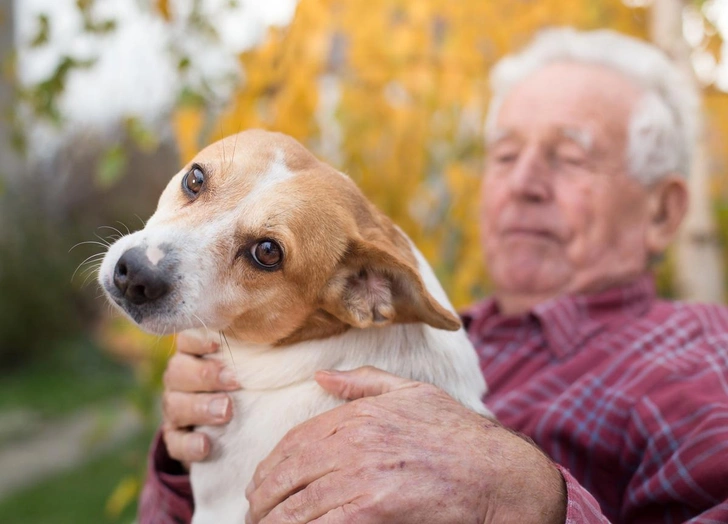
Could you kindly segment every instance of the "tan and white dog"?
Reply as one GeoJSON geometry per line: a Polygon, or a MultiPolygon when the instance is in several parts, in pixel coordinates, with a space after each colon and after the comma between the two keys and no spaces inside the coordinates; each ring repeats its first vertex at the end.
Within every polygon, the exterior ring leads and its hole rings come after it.
{"type": "Polygon", "coordinates": [[[163,335],[193,329],[201,337],[219,337],[224,332],[230,347],[218,353],[237,374],[243,389],[233,394],[235,416],[227,426],[202,428],[214,442],[210,459],[192,466],[191,477],[196,508],[194,523],[242,523],[248,507],[243,493],[258,464],[290,428],[341,403],[319,387],[312,377],[318,369],[351,369],[366,365],[439,386],[464,405],[484,415],[491,415],[480,401],[486,389],[474,351],[432,269],[404,233],[370,203],[348,177],[321,162],[291,137],[252,129],[210,145],[170,181],[145,229],[119,239],[107,252],[98,278],[109,299],[146,331],[163,335]]]}

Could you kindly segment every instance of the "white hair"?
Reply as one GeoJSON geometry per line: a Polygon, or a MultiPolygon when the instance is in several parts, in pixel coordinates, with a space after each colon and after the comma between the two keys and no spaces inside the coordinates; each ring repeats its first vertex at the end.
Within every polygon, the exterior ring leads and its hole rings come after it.
{"type": "Polygon", "coordinates": [[[653,45],[610,30],[580,31],[570,28],[544,30],[520,53],[507,56],[496,64],[490,75],[493,98],[486,121],[486,133],[494,132],[498,110],[511,89],[530,75],[550,63],[569,61],[605,66],[623,74],[643,88],[645,93],[631,117],[628,130],[627,165],[630,173],[644,184],[650,184],[671,173],[689,174],[697,133],[699,102],[699,95],[692,81],[666,55],[653,45]]]}

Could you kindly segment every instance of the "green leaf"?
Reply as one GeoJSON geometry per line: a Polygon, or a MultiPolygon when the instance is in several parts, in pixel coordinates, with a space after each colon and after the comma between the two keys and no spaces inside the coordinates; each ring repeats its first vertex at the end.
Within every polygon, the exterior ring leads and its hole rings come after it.
{"type": "Polygon", "coordinates": [[[107,189],[113,186],[121,177],[127,164],[127,156],[122,146],[118,145],[107,150],[100,159],[97,166],[96,181],[101,188],[107,189]]]}
{"type": "Polygon", "coordinates": [[[30,43],[30,47],[35,48],[45,44],[49,41],[50,27],[50,23],[48,15],[44,14],[40,14],[38,17],[39,26],[38,30],[36,34],[33,38],[30,43]]]}
{"type": "Polygon", "coordinates": [[[137,118],[132,117],[125,120],[124,124],[128,135],[141,150],[148,153],[158,149],[160,140],[156,133],[147,127],[137,118]]]}

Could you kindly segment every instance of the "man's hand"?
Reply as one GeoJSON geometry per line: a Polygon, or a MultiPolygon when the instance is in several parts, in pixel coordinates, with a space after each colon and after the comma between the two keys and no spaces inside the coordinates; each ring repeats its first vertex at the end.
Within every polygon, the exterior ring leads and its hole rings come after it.
{"type": "Polygon", "coordinates": [[[163,411],[163,436],[169,455],[187,466],[191,462],[202,460],[208,455],[211,445],[207,436],[199,432],[192,431],[192,427],[199,425],[219,425],[227,423],[232,418],[232,402],[228,395],[222,392],[239,389],[234,374],[223,366],[218,360],[201,358],[220,350],[216,343],[203,343],[191,337],[179,336],[177,340],[177,352],[169,361],[164,376],[163,411]]]}
{"type": "Polygon", "coordinates": [[[361,368],[351,372],[319,372],[315,378],[323,388],[336,395],[353,401],[316,417],[291,430],[259,466],[246,492],[251,505],[247,523],[373,523],[490,522],[527,524],[564,522],[566,501],[564,483],[559,472],[542,452],[519,436],[467,409],[436,387],[400,378],[373,368],[361,368]]]}

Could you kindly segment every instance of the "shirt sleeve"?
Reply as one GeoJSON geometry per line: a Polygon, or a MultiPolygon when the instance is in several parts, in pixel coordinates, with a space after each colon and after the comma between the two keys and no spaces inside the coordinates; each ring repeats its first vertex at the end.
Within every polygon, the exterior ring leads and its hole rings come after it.
{"type": "Polygon", "coordinates": [[[564,479],[566,485],[567,497],[567,510],[565,524],[609,524],[609,520],[602,513],[599,505],[593,496],[584,488],[578,483],[567,469],[560,465],[556,464],[564,479]]]}
{"type": "Polygon", "coordinates": [[[169,456],[160,431],[155,437],[150,451],[146,481],[141,493],[139,504],[138,517],[139,524],[186,524],[191,521],[194,508],[192,493],[189,477],[180,464],[169,456]]]}

